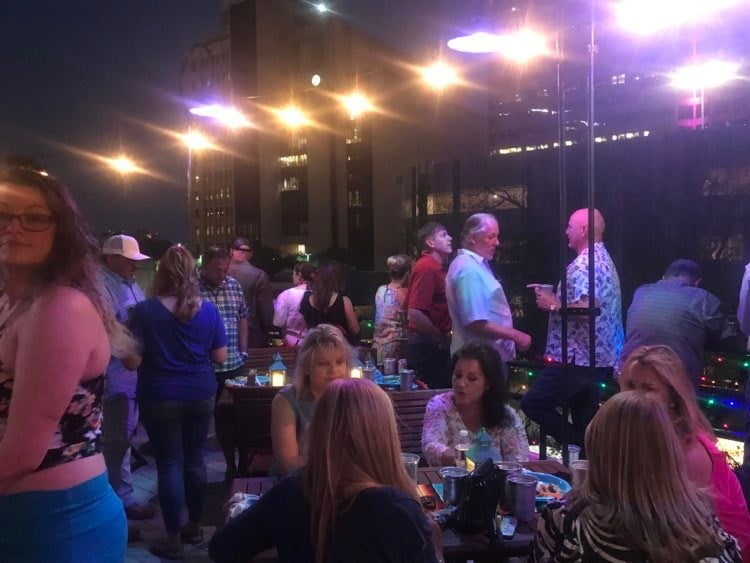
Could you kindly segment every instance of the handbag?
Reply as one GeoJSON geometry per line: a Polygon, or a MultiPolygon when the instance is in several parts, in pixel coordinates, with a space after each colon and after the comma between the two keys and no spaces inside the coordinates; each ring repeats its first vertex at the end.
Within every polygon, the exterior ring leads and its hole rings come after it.
{"type": "Polygon", "coordinates": [[[494,465],[492,459],[487,458],[480,464],[466,477],[461,498],[456,511],[454,526],[458,531],[468,533],[477,533],[486,532],[491,541],[497,541],[495,530],[495,517],[503,483],[502,474],[494,465]]]}

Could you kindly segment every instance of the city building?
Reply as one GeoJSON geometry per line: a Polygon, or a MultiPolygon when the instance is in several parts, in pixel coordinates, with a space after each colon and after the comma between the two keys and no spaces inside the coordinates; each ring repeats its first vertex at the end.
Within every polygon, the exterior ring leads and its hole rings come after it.
{"type": "Polygon", "coordinates": [[[333,12],[320,13],[311,3],[291,0],[235,0],[223,2],[224,32],[215,39],[198,44],[186,56],[182,75],[183,95],[190,108],[217,104],[235,109],[250,122],[230,129],[208,118],[191,114],[191,127],[204,133],[216,147],[203,151],[191,150],[189,161],[189,204],[191,245],[198,254],[208,245],[225,243],[237,234],[287,254],[336,252],[358,269],[381,269],[388,255],[406,250],[415,212],[413,196],[418,180],[417,168],[429,168],[431,162],[465,159],[485,152],[486,140],[485,118],[461,104],[460,92],[436,92],[425,86],[416,63],[364,33],[333,12]]]}

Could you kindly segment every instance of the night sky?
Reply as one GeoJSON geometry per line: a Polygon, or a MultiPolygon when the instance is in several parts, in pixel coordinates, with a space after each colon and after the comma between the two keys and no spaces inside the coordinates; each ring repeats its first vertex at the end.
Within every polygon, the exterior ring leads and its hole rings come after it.
{"type": "MultiPolygon", "coordinates": [[[[185,116],[178,86],[183,55],[193,44],[220,32],[220,0],[5,0],[0,3],[0,67],[3,77],[0,92],[0,154],[27,154],[38,158],[50,171],[68,184],[96,233],[108,229],[133,231],[139,228],[157,230],[173,241],[187,238],[184,182],[186,155],[177,143],[148,126],[178,130],[185,129],[185,116]],[[83,157],[80,150],[110,155],[122,150],[159,176],[155,178],[137,175],[126,181],[102,164],[83,157]]],[[[441,41],[434,32],[434,15],[457,3],[444,0],[340,0],[339,9],[352,22],[395,46],[420,56],[437,48],[441,41]]]]}

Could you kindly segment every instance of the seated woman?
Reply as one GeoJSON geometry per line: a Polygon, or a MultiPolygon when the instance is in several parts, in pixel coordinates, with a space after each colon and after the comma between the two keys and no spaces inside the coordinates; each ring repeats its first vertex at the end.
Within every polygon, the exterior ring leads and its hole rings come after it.
{"type": "Polygon", "coordinates": [[[308,463],[302,470],[280,481],[253,506],[216,532],[210,543],[209,554],[215,562],[245,562],[264,550],[276,545],[280,562],[328,562],[381,561],[438,562],[431,536],[431,526],[416,499],[416,488],[404,469],[392,403],[385,393],[370,381],[359,379],[342,379],[332,382],[320,401],[310,427],[311,448],[308,463]]]}
{"type": "Polygon", "coordinates": [[[318,401],[332,380],[349,376],[352,364],[352,351],[341,331],[334,326],[323,324],[310,330],[300,346],[293,382],[280,391],[273,399],[271,413],[271,432],[274,456],[274,464],[271,469],[271,473],[284,475],[304,464],[308,452],[306,435],[318,401]]]}
{"type": "Polygon", "coordinates": [[[411,258],[405,255],[394,255],[387,259],[387,265],[390,283],[379,287],[376,292],[375,299],[375,317],[373,339],[373,346],[377,352],[377,365],[382,365],[385,358],[401,359],[406,357],[407,329],[406,307],[407,283],[410,274],[412,263],[411,258]]]}
{"type": "Polygon", "coordinates": [[[422,436],[422,448],[429,466],[455,465],[455,449],[461,430],[468,430],[471,434],[484,427],[492,438],[492,446],[508,461],[528,461],[529,445],[524,428],[516,411],[508,403],[507,377],[504,364],[496,351],[486,343],[472,342],[459,349],[454,356],[453,362],[452,391],[433,397],[428,403],[424,420],[422,436]]]}
{"type": "Polygon", "coordinates": [[[667,409],[681,443],[685,459],[685,469],[692,485],[707,490],[713,502],[713,506],[721,524],[728,532],[737,538],[743,551],[743,560],[750,563],[750,517],[740,483],[727,462],[726,455],[717,449],[715,436],[710,424],[698,407],[694,388],[679,357],[667,346],[643,346],[633,351],[625,362],[620,379],[620,390],[634,390],[660,401],[667,409]]]}
{"type": "Polygon", "coordinates": [[[320,264],[313,281],[311,291],[305,293],[300,304],[300,311],[309,330],[321,324],[330,324],[339,328],[344,334],[351,344],[356,344],[359,336],[360,328],[351,300],[342,293],[345,283],[345,273],[342,265],[334,260],[320,264]]]}
{"type": "Polygon", "coordinates": [[[633,392],[622,392],[607,401],[588,426],[584,443],[589,457],[588,477],[561,502],[550,503],[539,519],[533,559],[538,562],[591,561],[647,561],[664,563],[741,561],[736,541],[721,528],[712,512],[709,497],[690,483],[686,470],[681,446],[665,408],[656,401],[633,392]]]}

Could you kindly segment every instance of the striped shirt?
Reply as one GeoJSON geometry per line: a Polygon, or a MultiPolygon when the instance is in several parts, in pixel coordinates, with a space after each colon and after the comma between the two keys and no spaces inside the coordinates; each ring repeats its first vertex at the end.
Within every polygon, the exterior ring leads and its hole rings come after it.
{"type": "MultiPolygon", "coordinates": [[[[563,502],[553,502],[548,505],[539,518],[533,549],[533,561],[538,563],[553,562],[608,562],[613,563],[640,562],[649,563],[648,554],[638,552],[626,546],[621,538],[603,526],[601,522],[586,520],[585,524],[568,510],[563,502]]],[[[736,540],[721,528],[715,517],[707,517],[706,524],[711,526],[718,535],[720,544],[712,546],[704,546],[694,552],[695,560],[701,563],[740,563],[741,557],[736,540]]]]}
{"type": "Polygon", "coordinates": [[[239,350],[238,329],[239,320],[248,318],[248,307],[241,286],[234,278],[227,276],[223,282],[217,288],[208,288],[201,276],[200,281],[200,291],[203,298],[213,303],[217,308],[224,323],[227,339],[227,360],[222,364],[214,364],[215,371],[220,373],[234,370],[242,366],[244,362],[239,350]]]}

